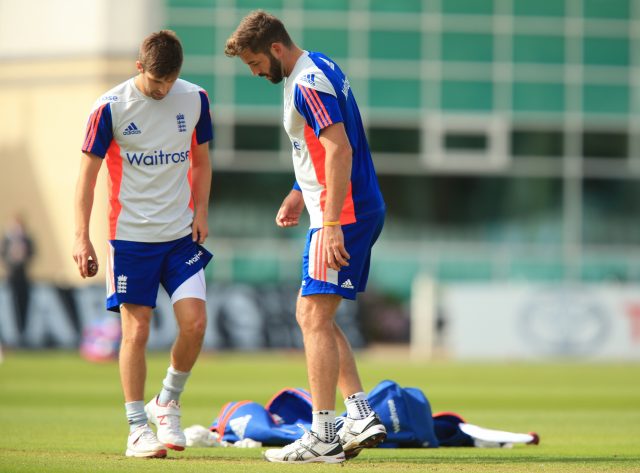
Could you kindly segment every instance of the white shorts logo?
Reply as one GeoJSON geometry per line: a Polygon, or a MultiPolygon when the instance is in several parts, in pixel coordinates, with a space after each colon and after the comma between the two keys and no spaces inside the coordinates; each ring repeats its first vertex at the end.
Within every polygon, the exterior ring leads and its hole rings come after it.
{"type": "Polygon", "coordinates": [[[190,266],[194,264],[200,260],[200,259],[204,254],[202,250],[201,250],[197,253],[191,258],[185,262],[186,264],[190,266]]]}
{"type": "Polygon", "coordinates": [[[117,278],[117,293],[126,293],[127,291],[127,281],[128,277],[125,275],[119,275],[117,278]]]}
{"type": "Polygon", "coordinates": [[[340,287],[342,288],[349,289],[354,289],[354,287],[350,279],[348,279],[342,283],[340,287]]]}

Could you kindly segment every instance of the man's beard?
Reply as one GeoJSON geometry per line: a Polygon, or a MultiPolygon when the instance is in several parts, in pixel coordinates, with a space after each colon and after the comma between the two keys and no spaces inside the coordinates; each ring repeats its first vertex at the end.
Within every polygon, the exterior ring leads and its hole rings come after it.
{"type": "Polygon", "coordinates": [[[280,83],[283,79],[283,74],[281,61],[280,61],[272,55],[270,50],[268,54],[270,62],[269,74],[260,74],[261,77],[265,77],[269,80],[274,84],[280,83]]]}

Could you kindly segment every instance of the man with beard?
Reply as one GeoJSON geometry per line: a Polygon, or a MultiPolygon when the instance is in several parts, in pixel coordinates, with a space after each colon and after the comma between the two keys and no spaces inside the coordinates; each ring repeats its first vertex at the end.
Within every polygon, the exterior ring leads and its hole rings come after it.
{"type": "Polygon", "coordinates": [[[295,442],[281,449],[272,449],[265,452],[265,459],[276,462],[316,462],[337,463],[356,456],[363,448],[376,446],[386,438],[386,430],[370,407],[361,383],[350,344],[334,319],[342,298],[354,300],[358,292],[365,291],[370,263],[371,249],[382,229],[385,210],[359,111],[347,78],[335,62],[321,53],[304,51],[293,43],[281,20],[259,9],[245,17],[226,43],[225,54],[230,57],[239,56],[253,73],[276,84],[286,78],[284,89],[284,127],[291,140],[296,182],[277,213],[276,224],[282,227],[296,226],[305,204],[311,221],[304,252],[302,281],[297,304],[296,317],[303,334],[313,412],[312,429],[295,442]],[[336,385],[346,399],[347,415],[340,430],[336,433],[335,404],[336,385]]]}

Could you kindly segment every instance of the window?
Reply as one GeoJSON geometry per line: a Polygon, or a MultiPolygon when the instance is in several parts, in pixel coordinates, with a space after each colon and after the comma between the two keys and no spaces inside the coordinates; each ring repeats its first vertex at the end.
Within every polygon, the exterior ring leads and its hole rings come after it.
{"type": "MultiPolygon", "coordinates": [[[[371,10],[375,12],[414,12],[419,13],[421,10],[422,2],[415,0],[394,0],[392,3],[388,0],[370,0],[371,10]]],[[[342,3],[349,4],[350,2],[342,0],[338,0],[342,3]]],[[[326,1],[318,2],[318,0],[313,0],[319,3],[326,1]]]]}
{"type": "Polygon", "coordinates": [[[624,245],[640,245],[640,226],[634,223],[640,221],[640,188],[635,180],[610,180],[594,178],[584,180],[583,191],[583,204],[584,214],[582,231],[584,244],[624,245]]]}
{"type": "MultiPolygon", "coordinates": [[[[628,19],[630,16],[630,0],[584,0],[584,17],[592,19],[628,19]]],[[[539,2],[543,4],[547,2],[539,2]]]]}
{"type": "Polygon", "coordinates": [[[427,122],[426,135],[426,152],[424,156],[428,165],[438,169],[462,171],[466,173],[473,171],[485,172],[489,170],[502,169],[508,164],[509,160],[506,145],[506,129],[505,122],[498,118],[491,119],[467,117],[452,117],[443,116],[434,117],[427,122]]]}
{"type": "Polygon", "coordinates": [[[564,150],[564,134],[560,131],[514,129],[511,134],[511,154],[516,157],[521,156],[562,157],[564,150]]]}
{"type": "Polygon", "coordinates": [[[234,129],[234,146],[236,150],[253,151],[263,151],[267,150],[272,151],[279,150],[280,146],[280,127],[275,125],[237,124],[234,129]]]}
{"type": "Polygon", "coordinates": [[[442,91],[441,103],[444,110],[477,111],[488,111],[493,109],[493,83],[484,81],[470,82],[472,81],[460,81],[444,80],[442,83],[442,91]]]}
{"type": "Polygon", "coordinates": [[[603,85],[585,84],[583,91],[583,110],[588,113],[618,113],[625,114],[629,112],[630,96],[629,87],[626,85],[603,85]]]}
{"type": "Polygon", "coordinates": [[[374,107],[389,108],[421,108],[421,86],[420,81],[407,79],[371,79],[369,91],[369,104],[374,107]]]}
{"type": "Polygon", "coordinates": [[[628,134],[624,132],[607,132],[585,131],[582,138],[583,155],[587,158],[627,158],[629,154],[628,151],[628,134]]]}
{"type": "Polygon", "coordinates": [[[443,13],[452,14],[459,14],[470,15],[474,14],[481,15],[491,15],[493,12],[493,2],[482,0],[442,0],[442,9],[443,13]]]}
{"type": "Polygon", "coordinates": [[[560,36],[522,35],[515,35],[513,41],[513,59],[514,63],[531,63],[554,64],[563,64],[565,57],[565,50],[564,37],[560,36]]]}
{"type": "Polygon", "coordinates": [[[421,55],[421,34],[417,31],[379,31],[373,30],[370,34],[369,54],[372,59],[402,59],[407,60],[414,59],[420,59],[421,55]]]}
{"type": "Polygon", "coordinates": [[[416,128],[396,128],[377,126],[373,126],[368,129],[367,135],[370,146],[372,152],[394,153],[405,154],[418,154],[420,151],[420,130],[416,128]]]}
{"type": "Polygon", "coordinates": [[[523,0],[518,0],[513,2],[513,9],[515,15],[539,17],[563,17],[565,13],[564,2],[560,1],[523,0]]]}
{"type": "Polygon", "coordinates": [[[488,140],[486,134],[480,133],[470,133],[450,132],[445,134],[444,141],[444,146],[447,151],[486,151],[488,140]]]}
{"type": "Polygon", "coordinates": [[[493,36],[489,34],[455,33],[444,33],[442,36],[442,44],[441,57],[445,61],[490,62],[493,58],[493,36]]]}
{"type": "Polygon", "coordinates": [[[343,0],[323,0],[320,2],[316,0],[304,0],[304,8],[307,10],[348,10],[349,6],[348,2],[344,2],[343,0]]]}
{"type": "Polygon", "coordinates": [[[281,107],[282,99],[282,86],[276,86],[264,78],[249,76],[249,70],[243,65],[246,70],[247,75],[240,75],[235,78],[235,100],[237,105],[249,105],[253,106],[258,105],[262,106],[267,105],[271,105],[281,107]]]}
{"type": "Polygon", "coordinates": [[[565,105],[565,100],[564,85],[559,83],[558,84],[550,83],[513,83],[513,110],[517,112],[528,111],[553,112],[560,112],[564,111],[565,105]]]}
{"type": "Polygon", "coordinates": [[[185,54],[198,55],[211,55],[215,53],[217,47],[215,39],[215,30],[213,26],[191,26],[187,27],[177,26],[173,26],[174,30],[179,37],[182,43],[188,45],[188,49],[185,48],[185,54]]]}
{"type": "Polygon", "coordinates": [[[584,65],[591,65],[618,66],[628,66],[630,57],[629,42],[629,38],[613,38],[591,37],[587,37],[583,39],[583,49],[584,65]]]}
{"type": "Polygon", "coordinates": [[[304,30],[304,48],[311,51],[319,51],[333,58],[344,58],[348,56],[348,46],[349,44],[348,31],[343,29],[323,28],[313,28],[309,27],[304,30]]]}

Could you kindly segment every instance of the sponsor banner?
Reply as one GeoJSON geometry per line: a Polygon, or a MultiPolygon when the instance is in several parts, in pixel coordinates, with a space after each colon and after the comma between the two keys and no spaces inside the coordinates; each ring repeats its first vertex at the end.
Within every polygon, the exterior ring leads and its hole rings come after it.
{"type": "MultiPolygon", "coordinates": [[[[208,322],[203,348],[211,350],[229,349],[254,350],[269,348],[303,348],[302,336],[295,320],[295,307],[298,288],[279,286],[258,287],[243,285],[209,284],[207,288],[207,312],[208,322]]],[[[0,343],[10,347],[41,348],[77,348],[82,340],[82,336],[99,322],[120,317],[105,310],[105,291],[103,285],[78,288],[62,288],[45,284],[34,284],[31,291],[28,313],[24,319],[15,314],[10,291],[6,284],[0,282],[0,343]]],[[[160,289],[148,344],[148,349],[169,349],[178,333],[170,299],[164,291],[160,289]]],[[[359,348],[365,344],[358,318],[358,305],[354,302],[345,300],[340,306],[337,316],[338,322],[354,347],[359,348]]]]}
{"type": "Polygon", "coordinates": [[[554,285],[506,284],[448,284],[442,288],[441,308],[447,321],[445,340],[452,357],[464,359],[531,359],[564,357],[594,359],[640,359],[640,285],[554,285]]]}

